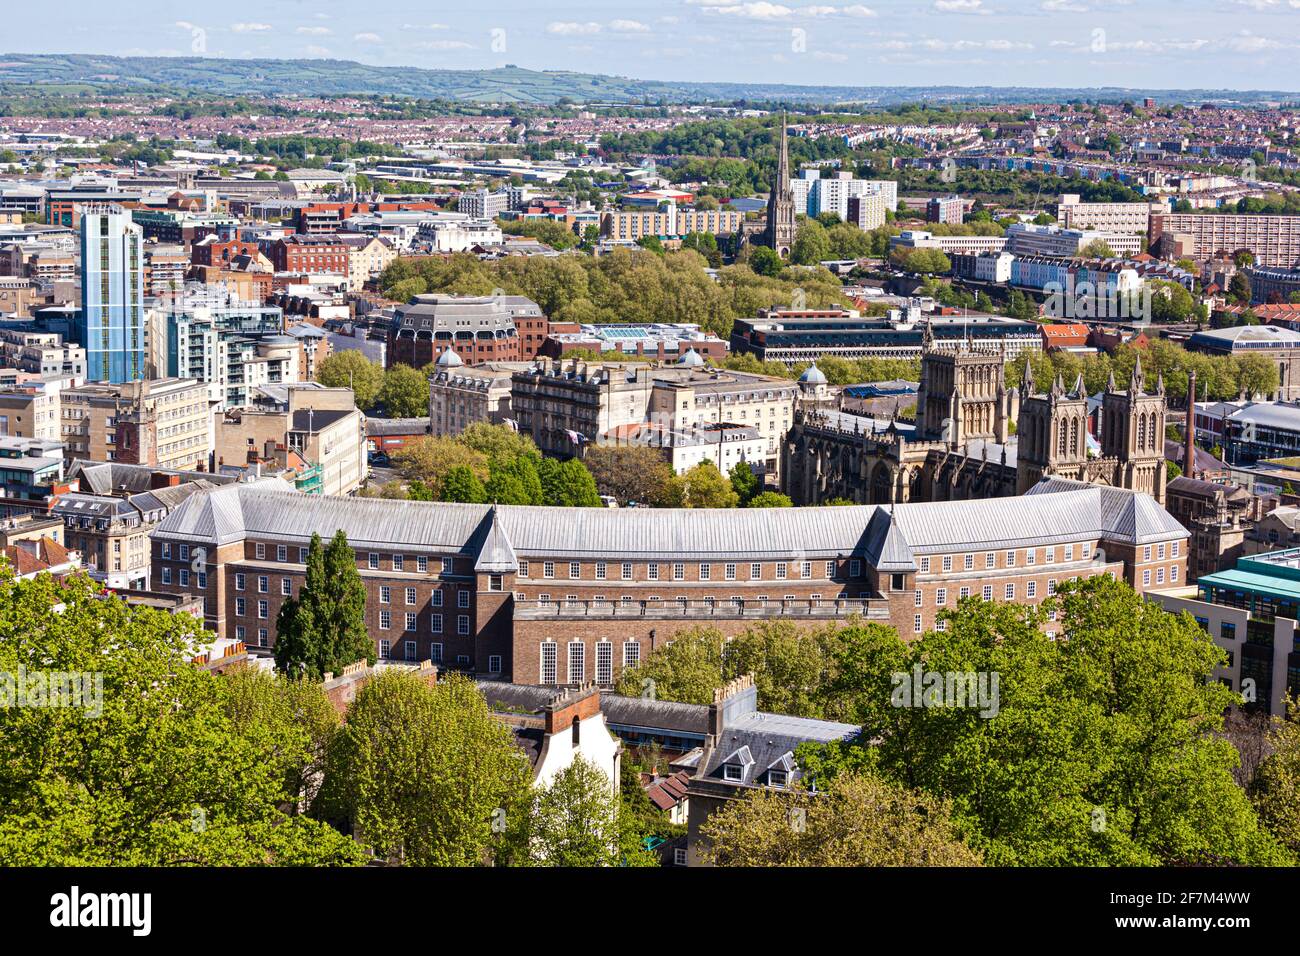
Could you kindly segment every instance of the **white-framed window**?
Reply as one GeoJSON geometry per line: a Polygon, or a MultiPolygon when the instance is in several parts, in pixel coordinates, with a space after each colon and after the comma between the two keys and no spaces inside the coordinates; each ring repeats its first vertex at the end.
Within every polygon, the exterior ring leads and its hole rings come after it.
{"type": "Polygon", "coordinates": [[[959,600],[964,599],[970,597],[971,591],[970,587],[961,587],[959,591],[959,600]]]}
{"type": "Polygon", "coordinates": [[[916,589],[914,592],[914,606],[919,607],[923,606],[923,593],[921,589],[916,589]]]}
{"type": "Polygon", "coordinates": [[[1144,547],[1143,556],[1143,560],[1147,562],[1151,561],[1152,557],[1152,549],[1150,545],[1144,547]]]}
{"type": "Polygon", "coordinates": [[[1179,557],[1180,542],[1174,540],[1171,544],[1171,556],[1175,558],[1179,557]]]}
{"type": "Polygon", "coordinates": [[[825,561],[825,578],[828,580],[833,580],[836,575],[836,562],[832,560],[825,561]]]}
{"type": "Polygon", "coordinates": [[[1016,587],[1014,583],[1006,583],[1004,591],[1004,599],[1009,601],[1015,599],[1015,595],[1016,587]]]}
{"type": "Polygon", "coordinates": [[[1162,567],[1157,568],[1156,579],[1156,584],[1163,584],[1165,580],[1165,569],[1162,565],[1162,567]]]}
{"type": "Polygon", "coordinates": [[[732,563],[724,564],[724,579],[730,581],[736,580],[736,564],[732,563]]]}
{"type": "Polygon", "coordinates": [[[431,642],[430,647],[430,661],[434,663],[441,663],[444,655],[444,645],[440,642],[431,642]]]}
{"type": "Polygon", "coordinates": [[[1032,548],[1026,549],[1025,556],[1025,566],[1032,566],[1036,564],[1037,554],[1037,549],[1032,548]]]}
{"type": "Polygon", "coordinates": [[[985,601],[992,601],[993,597],[993,589],[992,585],[983,585],[981,597],[985,601]]]}
{"type": "Polygon", "coordinates": [[[952,570],[952,555],[944,555],[942,558],[942,569],[944,572],[948,572],[952,570]]]}
{"type": "Polygon", "coordinates": [[[673,563],[673,580],[685,580],[684,564],[682,563],[673,563]]]}
{"type": "Polygon", "coordinates": [[[241,641],[245,640],[246,628],[242,625],[235,625],[235,639],[241,641]]]}
{"type": "Polygon", "coordinates": [[[286,545],[277,545],[276,550],[276,560],[279,562],[287,562],[288,558],[288,549],[286,545]]]}
{"type": "Polygon", "coordinates": [[[235,573],[235,591],[244,591],[246,587],[246,576],[242,573],[235,573]]]}
{"type": "Polygon", "coordinates": [[[1006,552],[1005,559],[1005,566],[1009,568],[1016,566],[1016,553],[1013,549],[1006,552]]]}
{"type": "Polygon", "coordinates": [[[987,552],[985,555],[985,569],[993,569],[996,564],[996,556],[994,552],[987,552]]]}
{"type": "Polygon", "coordinates": [[[724,764],[724,779],[728,781],[735,782],[743,781],[744,775],[744,769],[741,765],[735,764],[724,764]]]}
{"type": "Polygon", "coordinates": [[[379,625],[381,629],[386,630],[391,629],[391,611],[384,610],[379,613],[379,625]]]}
{"type": "Polygon", "coordinates": [[[269,615],[269,603],[265,600],[259,600],[257,603],[257,615],[259,619],[268,619],[269,615]]]}
{"type": "Polygon", "coordinates": [[[580,562],[570,562],[568,568],[568,575],[570,579],[579,579],[581,576],[581,569],[580,562]]]}
{"type": "Polygon", "coordinates": [[[921,556],[919,562],[919,570],[923,573],[928,573],[930,569],[930,560],[929,556],[921,556]]]}
{"type": "Polygon", "coordinates": [[[164,559],[171,559],[171,546],[170,542],[161,542],[160,557],[164,559]]]}
{"type": "Polygon", "coordinates": [[[633,576],[633,564],[630,562],[622,562],[621,567],[621,574],[622,580],[632,580],[633,576]]]}
{"type": "Polygon", "coordinates": [[[258,628],[257,633],[257,646],[261,648],[267,647],[269,642],[269,633],[267,628],[258,628]]]}
{"type": "Polygon", "coordinates": [[[459,615],[457,619],[457,631],[458,635],[468,635],[470,632],[470,619],[468,615],[459,615]]]}
{"type": "Polygon", "coordinates": [[[405,625],[404,630],[408,632],[415,632],[417,629],[417,615],[412,612],[405,612],[405,625]]]}
{"type": "Polygon", "coordinates": [[[470,591],[466,589],[460,589],[457,593],[457,604],[458,608],[468,608],[470,605],[470,591]]]}
{"type": "Polygon", "coordinates": [[[1148,587],[1151,583],[1151,573],[1150,569],[1143,570],[1143,585],[1148,587]]]}
{"type": "MultiPolygon", "coordinates": [[[[421,573],[427,573],[428,567],[428,558],[425,556],[417,556],[417,570],[421,573]]],[[[521,562],[521,571],[527,567],[527,562],[521,562]]]]}
{"type": "Polygon", "coordinates": [[[673,850],[673,862],[675,866],[686,866],[688,862],[687,853],[687,849],[683,847],[675,847],[673,850]]]}
{"type": "Polygon", "coordinates": [[[379,570],[379,554],[372,552],[368,552],[368,568],[372,570],[379,570]]]}
{"type": "Polygon", "coordinates": [[[922,615],[918,614],[914,616],[914,633],[922,633],[923,628],[922,615]]]}
{"type": "Polygon", "coordinates": [[[259,575],[257,578],[257,589],[258,593],[269,593],[269,576],[263,575],[259,575]]]}
{"type": "Polygon", "coordinates": [[[414,587],[406,587],[404,590],[405,604],[410,605],[415,605],[417,602],[417,589],[414,587]]]}
{"type": "Polygon", "coordinates": [[[1047,583],[1047,596],[1055,596],[1057,583],[1056,579],[1049,579],[1047,583]]]}
{"type": "Polygon", "coordinates": [[[938,588],[936,591],[936,606],[945,606],[947,603],[947,588],[938,588]]]}
{"type": "Polygon", "coordinates": [[[567,646],[568,676],[567,683],[572,684],[579,684],[585,680],[585,644],[580,641],[570,641],[567,646]]]}
{"type": "Polygon", "coordinates": [[[292,596],[292,579],[288,577],[281,577],[281,596],[292,596]]]}
{"type": "Polygon", "coordinates": [[[488,671],[492,674],[498,674],[502,672],[503,668],[503,660],[501,655],[489,655],[488,660],[488,671]]]}
{"type": "Polygon", "coordinates": [[[179,585],[183,587],[188,587],[190,582],[190,571],[186,568],[181,568],[179,571],[179,585]]]}
{"type": "Polygon", "coordinates": [[[633,667],[639,665],[641,654],[641,646],[639,642],[635,641],[625,641],[623,644],[623,667],[633,667]]]}
{"type": "Polygon", "coordinates": [[[768,773],[768,786],[775,788],[784,789],[787,785],[788,777],[786,771],[770,770],[768,773]]]}
{"type": "Polygon", "coordinates": [[[430,629],[431,633],[440,634],[443,630],[443,616],[439,613],[432,613],[430,617],[430,629]]]}
{"type": "Polygon", "coordinates": [[[1179,571],[1177,565],[1172,565],[1169,570],[1169,577],[1171,582],[1177,582],[1179,579],[1179,571]]]}
{"type": "Polygon", "coordinates": [[[1063,547],[1063,562],[1069,562],[1074,560],[1074,545],[1067,545],[1063,547]]]}
{"type": "Polygon", "coordinates": [[[298,563],[302,564],[306,564],[310,548],[300,547],[298,549],[298,563]]]}
{"type": "Polygon", "coordinates": [[[440,589],[434,589],[430,595],[430,604],[434,607],[439,607],[443,606],[443,591],[440,589]]]}
{"type": "Polygon", "coordinates": [[[1031,599],[1036,598],[1036,582],[1031,580],[1026,583],[1026,596],[1031,599]]]}
{"type": "Polygon", "coordinates": [[[393,571],[399,572],[404,570],[404,556],[399,554],[392,556],[392,567],[393,571]]]}
{"type": "Polygon", "coordinates": [[[454,558],[450,557],[442,557],[442,574],[454,574],[454,558]]]}
{"type": "Polygon", "coordinates": [[[498,592],[504,590],[504,577],[500,574],[491,574],[489,577],[489,591],[494,591],[498,592]]]}
{"type": "Polygon", "coordinates": [[[861,559],[850,559],[850,577],[857,578],[861,576],[862,564],[861,559]]]}
{"type": "Polygon", "coordinates": [[[163,566],[161,569],[161,583],[169,585],[172,583],[172,568],[169,566],[163,566]]]}
{"type": "Polygon", "coordinates": [[[974,555],[970,553],[964,555],[964,570],[972,570],[974,567],[974,555]]]}
{"type": "Polygon", "coordinates": [[[241,597],[237,597],[235,601],[235,612],[236,616],[246,616],[246,600],[241,597]]]}
{"type": "Polygon", "coordinates": [[[386,639],[381,639],[379,642],[379,656],[383,659],[391,659],[391,641],[386,639]]]}
{"type": "Polygon", "coordinates": [[[381,586],[379,589],[379,602],[385,604],[391,603],[391,586],[381,586]]]}
{"type": "Polygon", "coordinates": [[[403,642],[404,646],[404,656],[406,661],[414,661],[417,657],[417,642],[413,640],[407,640],[403,642]]]}
{"type": "Polygon", "coordinates": [[[788,564],[785,562],[778,562],[775,566],[776,575],[775,575],[778,580],[783,580],[787,578],[788,574],[788,564]]]}
{"type": "Polygon", "coordinates": [[[602,561],[595,564],[595,578],[599,580],[605,580],[607,576],[607,563],[602,561]]]}
{"type": "Polygon", "coordinates": [[[750,563],[750,580],[762,580],[762,567],[761,563],[750,563]]]}
{"type": "Polygon", "coordinates": [[[1164,560],[1165,558],[1166,548],[1165,544],[1161,543],[1157,545],[1157,560],[1164,560]]]}
{"type": "Polygon", "coordinates": [[[812,574],[812,567],[811,562],[805,561],[801,563],[801,577],[805,579],[811,578],[812,574]]]}
{"type": "Polygon", "coordinates": [[[651,562],[647,566],[647,576],[648,580],[655,581],[659,580],[659,564],[651,562]]]}
{"type": "MultiPolygon", "coordinates": [[[[255,542],[255,558],[260,560],[265,559],[266,553],[265,543],[261,542],[255,542]]],[[[182,545],[182,552],[181,556],[182,560],[187,559],[187,547],[182,545]]]]}
{"type": "Polygon", "coordinates": [[[596,682],[603,684],[612,683],[613,675],[613,646],[611,642],[601,641],[596,644],[596,682]]]}

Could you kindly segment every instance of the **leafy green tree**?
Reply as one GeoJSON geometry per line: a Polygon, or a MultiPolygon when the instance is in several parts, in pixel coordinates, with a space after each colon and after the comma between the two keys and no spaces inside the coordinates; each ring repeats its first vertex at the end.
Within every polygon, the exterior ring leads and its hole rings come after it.
{"type": "Polygon", "coordinates": [[[392,463],[401,476],[410,481],[418,481],[431,488],[440,499],[444,496],[444,481],[452,471],[462,467],[468,470],[481,482],[486,480],[489,474],[488,456],[458,440],[440,436],[422,436],[398,449],[392,456],[392,463]]]}
{"type": "Polygon", "coordinates": [[[1106,259],[1115,257],[1115,253],[1113,249],[1105,240],[1099,239],[1095,239],[1085,244],[1079,251],[1079,256],[1092,259],[1106,259]]]}
{"type": "Polygon", "coordinates": [[[385,372],[378,400],[389,418],[425,418],[429,413],[430,390],[428,378],[424,373],[409,366],[398,363],[385,372]]]}
{"type": "Polygon", "coordinates": [[[542,456],[530,436],[515,431],[505,425],[496,425],[483,422],[477,422],[466,427],[458,437],[459,444],[482,454],[491,462],[512,460],[523,457],[529,458],[539,463],[542,456]]]}
{"type": "Polygon", "coordinates": [[[656,865],[654,858],[634,844],[623,839],[624,826],[620,818],[620,803],[612,782],[605,772],[579,755],[570,765],[559,772],[551,782],[537,797],[533,815],[532,853],[535,861],[542,865],[572,867],[596,867],[617,865],[625,861],[645,865],[656,865]]]}
{"type": "Polygon", "coordinates": [[[419,866],[469,866],[506,862],[525,852],[529,827],[530,767],[506,725],[494,718],[474,683],[455,675],[441,679],[432,688],[413,672],[383,671],[364,685],[349,708],[346,724],[334,739],[320,802],[321,813],[340,816],[352,823],[358,840],[387,862],[419,866]]]}
{"type": "Polygon", "coordinates": [[[833,689],[877,746],[800,747],[801,760],[822,779],[852,769],[873,770],[900,784],[952,799],[954,822],[989,863],[1000,865],[1160,865],[1214,861],[1254,865],[1292,862],[1288,853],[1261,825],[1232,772],[1240,756],[1219,731],[1235,695],[1211,677],[1225,655],[1189,615],[1173,615],[1106,575],[1062,585],[1057,599],[1035,609],[968,599],[944,615],[947,629],[907,642],[877,630],[842,633],[833,689]],[[969,673],[984,676],[984,696],[963,706],[946,698],[913,707],[898,692],[910,684],[915,667],[926,674],[969,673]],[[1045,635],[1046,611],[1055,606],[1064,625],[1058,640],[1045,635]]]}
{"type": "Polygon", "coordinates": [[[791,250],[791,259],[794,263],[802,265],[814,265],[831,258],[831,244],[825,226],[814,218],[804,221],[799,227],[795,241],[791,250]]]}
{"type": "Polygon", "coordinates": [[[545,504],[538,463],[530,457],[520,457],[515,459],[498,459],[491,463],[489,477],[485,485],[485,495],[488,500],[499,504],[518,505],[538,505],[545,504]]]}
{"type": "Polygon", "coordinates": [[[1237,303],[1248,304],[1252,297],[1252,289],[1249,277],[1244,271],[1237,271],[1229,281],[1228,293],[1230,300],[1237,303]]]}
{"type": "Polygon", "coordinates": [[[833,779],[824,791],[813,794],[801,788],[785,793],[760,787],[745,799],[730,801],[710,815],[702,828],[705,856],[712,864],[723,866],[874,867],[897,866],[981,866],[980,854],[962,842],[946,801],[866,774],[843,774],[833,779]],[[792,822],[800,811],[799,824],[792,822]]]}
{"type": "Polygon", "coordinates": [[[450,468],[443,480],[440,500],[449,502],[484,503],[487,499],[484,484],[469,467],[461,465],[450,468]]]}
{"type": "Polygon", "coordinates": [[[284,601],[277,617],[277,635],[274,651],[277,668],[291,677],[321,680],[326,672],[340,674],[345,666],[361,660],[375,661],[375,649],[365,625],[366,590],[356,566],[356,558],[344,532],[340,528],[326,548],[318,535],[314,533],[309,545],[304,582],[297,595],[284,601]]]}
{"type": "Polygon", "coordinates": [[[1300,707],[1295,700],[1289,700],[1287,718],[1276,722],[1269,735],[1272,752],[1261,765],[1250,788],[1253,803],[1264,826],[1296,857],[1300,859],[1300,707]]]}
{"type": "Polygon", "coordinates": [[[658,649],[637,666],[625,668],[616,684],[617,693],[631,696],[640,696],[652,688],[655,699],[685,703],[704,704],[712,702],[714,691],[723,685],[723,655],[725,640],[715,628],[679,630],[671,644],[658,649]]]}
{"type": "Polygon", "coordinates": [[[732,488],[738,496],[741,505],[747,505],[752,498],[759,493],[759,484],[758,479],[748,462],[740,461],[731,469],[729,476],[732,488]]]}
{"type": "Polygon", "coordinates": [[[603,506],[594,478],[579,459],[571,459],[561,462],[554,459],[543,459],[539,468],[543,499],[546,505],[558,507],[599,507],[603,506]]]}
{"type": "Polygon", "coordinates": [[[657,236],[651,235],[643,236],[636,240],[637,245],[650,251],[662,255],[666,251],[662,242],[657,236]]]}
{"type": "Polygon", "coordinates": [[[754,249],[749,259],[750,268],[758,275],[774,278],[778,277],[785,266],[779,254],[774,250],[765,246],[759,246],[754,249]]]}
{"type": "Polygon", "coordinates": [[[0,672],[11,675],[85,674],[81,697],[64,697],[72,706],[0,706],[0,866],[354,865],[362,861],[356,845],[328,826],[280,809],[300,799],[288,780],[310,763],[310,731],[281,721],[245,722],[227,680],[192,665],[195,650],[213,640],[194,617],[129,606],[81,575],[59,582],[47,575],[19,582],[7,568],[0,569],[0,672]]]}
{"type": "Polygon", "coordinates": [[[584,463],[596,482],[598,493],[613,496],[622,506],[631,503],[659,506],[666,501],[673,478],[672,470],[658,450],[650,447],[637,445],[631,446],[595,445],[587,448],[583,458],[584,463]]]}
{"type": "Polygon", "coordinates": [[[728,480],[711,461],[703,461],[683,474],[674,478],[669,494],[674,507],[691,508],[735,508],[739,503],[739,499],[728,480]]]}
{"type": "Polygon", "coordinates": [[[352,388],[357,407],[366,411],[374,405],[384,384],[384,369],[367,358],[359,350],[348,349],[328,355],[317,367],[317,381],[326,387],[352,388]]]}
{"type": "Polygon", "coordinates": [[[792,507],[793,503],[789,497],[778,492],[766,491],[753,497],[745,506],[752,508],[769,508],[792,507]]]}

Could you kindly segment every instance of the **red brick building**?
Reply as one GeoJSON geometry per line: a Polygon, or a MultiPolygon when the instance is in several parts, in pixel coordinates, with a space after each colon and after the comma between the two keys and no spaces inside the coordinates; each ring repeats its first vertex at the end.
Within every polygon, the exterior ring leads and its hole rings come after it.
{"type": "Polygon", "coordinates": [[[163,520],[152,535],[152,590],[202,594],[206,625],[219,634],[268,653],[280,605],[301,587],[309,537],[345,531],[367,590],[366,622],[381,657],[433,663],[517,683],[575,685],[591,679],[605,685],[685,628],[707,624],[731,635],[773,618],[816,626],[857,618],[889,624],[908,637],[942,625],[940,614],[966,596],[1035,606],[1052,595],[1059,582],[1108,573],[1141,590],[1179,585],[1186,580],[1188,532],[1147,495],[1053,478],[1022,497],[936,503],[715,512],[644,509],[575,509],[411,502],[300,495],[278,480],[236,484],[193,495],[163,520]]]}
{"type": "Polygon", "coordinates": [[[347,245],[330,236],[309,236],[295,235],[265,243],[263,249],[276,272],[289,272],[305,274],[336,274],[345,276],[349,274],[349,253],[347,245]]]}

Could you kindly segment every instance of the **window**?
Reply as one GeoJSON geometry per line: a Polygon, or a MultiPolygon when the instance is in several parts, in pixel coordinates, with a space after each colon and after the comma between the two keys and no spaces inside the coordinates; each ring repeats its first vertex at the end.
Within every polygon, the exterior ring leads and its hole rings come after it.
{"type": "Polygon", "coordinates": [[[759,563],[751,563],[750,568],[750,580],[761,580],[762,576],[761,570],[763,566],[759,563]]]}
{"type": "Polygon", "coordinates": [[[945,555],[942,559],[942,569],[944,572],[948,572],[952,570],[952,559],[951,555],[945,555]]]}
{"type": "Polygon", "coordinates": [[[1010,601],[1015,599],[1016,587],[1014,583],[1007,583],[1005,586],[1004,599],[1010,601]]]}
{"type": "Polygon", "coordinates": [[[947,588],[938,588],[936,591],[936,606],[945,606],[947,603],[947,588]]]}
{"type": "Polygon", "coordinates": [[[921,614],[914,615],[914,633],[922,633],[923,627],[921,614]]]}
{"type": "Polygon", "coordinates": [[[1007,568],[1016,567],[1016,551],[1007,551],[1005,556],[1006,560],[1005,563],[1007,568]]]}
{"type": "Polygon", "coordinates": [[[1179,573],[1177,564],[1170,567],[1169,572],[1170,582],[1177,582],[1179,573]]]}
{"type": "Polygon", "coordinates": [[[733,782],[739,782],[743,780],[744,776],[744,769],[741,765],[733,764],[726,764],[724,767],[724,779],[733,782]]]}
{"type": "Polygon", "coordinates": [[[288,550],[286,545],[277,545],[276,550],[276,560],[279,562],[287,562],[288,558],[288,550]]]}
{"type": "Polygon", "coordinates": [[[836,565],[835,561],[825,561],[825,578],[829,580],[834,579],[836,575],[836,565]]]}
{"type": "Polygon", "coordinates": [[[460,589],[457,593],[457,606],[462,609],[470,607],[470,592],[466,589],[460,589]]]}
{"type": "Polygon", "coordinates": [[[970,597],[971,589],[968,587],[961,587],[959,593],[959,599],[964,599],[970,597]]]}
{"type": "Polygon", "coordinates": [[[568,659],[568,684],[581,684],[585,678],[585,644],[579,641],[570,641],[567,649],[568,659]]]}
{"type": "Polygon", "coordinates": [[[179,585],[183,587],[188,587],[190,579],[190,571],[186,568],[181,568],[179,571],[179,585]]]}
{"type": "Polygon", "coordinates": [[[1032,599],[1036,597],[1036,581],[1029,581],[1026,585],[1026,597],[1032,599]]]}
{"type": "Polygon", "coordinates": [[[379,617],[379,627],[384,630],[391,629],[391,612],[385,610],[380,612],[379,617]]]}
{"type": "Polygon", "coordinates": [[[659,580],[659,567],[657,563],[649,563],[647,566],[647,574],[648,580],[655,581],[659,580]]]}
{"type": "Polygon", "coordinates": [[[443,619],[441,613],[432,613],[430,619],[430,627],[431,633],[439,634],[442,633],[443,627],[443,619]]]}
{"type": "Polygon", "coordinates": [[[1074,545],[1068,545],[1063,548],[1063,562],[1069,562],[1074,560],[1074,545]]]}
{"type": "Polygon", "coordinates": [[[852,559],[850,562],[850,577],[857,578],[861,576],[861,568],[862,564],[860,559],[852,559]]]}
{"type": "Polygon", "coordinates": [[[468,615],[459,615],[457,619],[457,633],[462,636],[470,634],[470,619],[468,615]]]}
{"type": "Polygon", "coordinates": [[[1165,568],[1162,566],[1157,569],[1156,580],[1156,584],[1163,584],[1165,580],[1165,568]]]}
{"type": "Polygon", "coordinates": [[[417,603],[417,590],[413,587],[406,587],[404,593],[406,605],[413,605],[417,603]]]}
{"type": "Polygon", "coordinates": [[[580,562],[569,562],[568,575],[570,579],[580,579],[580,562]]]}
{"type": "Polygon", "coordinates": [[[380,647],[379,656],[384,659],[389,659],[391,656],[391,640],[384,639],[379,642],[380,647]]]}
{"type": "Polygon", "coordinates": [[[434,663],[441,663],[443,659],[443,655],[444,645],[440,642],[431,642],[430,647],[430,661],[434,663]]]}
{"type": "Polygon", "coordinates": [[[985,569],[991,569],[995,567],[996,559],[994,552],[987,552],[985,555],[985,569]]]}
{"type": "Polygon", "coordinates": [[[259,600],[257,603],[257,615],[259,619],[267,619],[269,616],[269,606],[267,600],[259,600]]]}
{"type": "Polygon", "coordinates": [[[595,566],[595,578],[599,580],[605,580],[607,576],[607,566],[606,562],[597,562],[595,566]]]}
{"type": "Polygon", "coordinates": [[[1036,549],[1031,548],[1026,550],[1025,555],[1025,566],[1032,566],[1036,564],[1036,559],[1037,553],[1036,549]]]}
{"type": "Polygon", "coordinates": [[[684,563],[673,563],[673,580],[684,580],[684,563]]]}
{"type": "Polygon", "coordinates": [[[372,570],[379,570],[379,555],[371,551],[368,555],[368,568],[372,570]]]}
{"type": "Polygon", "coordinates": [[[404,630],[408,632],[415,632],[417,629],[417,616],[415,613],[407,612],[405,614],[405,625],[404,630]]]}
{"type": "Polygon", "coordinates": [[[604,640],[596,644],[596,682],[603,684],[612,683],[613,675],[613,660],[612,643],[604,640]]]}
{"type": "Polygon", "coordinates": [[[404,643],[404,658],[408,661],[414,661],[417,656],[417,642],[412,640],[406,640],[404,643]]]}
{"type": "Polygon", "coordinates": [[[805,579],[811,578],[811,562],[804,561],[801,565],[801,577],[805,579]]]}
{"type": "Polygon", "coordinates": [[[442,573],[449,575],[454,573],[454,559],[450,557],[444,557],[442,560],[442,573]]]}
{"type": "Polygon", "coordinates": [[[386,604],[391,603],[391,586],[381,586],[379,590],[379,602],[386,604]]]}
{"type": "Polygon", "coordinates": [[[1175,541],[1171,543],[1171,557],[1175,558],[1179,557],[1180,542],[1175,541]]]}
{"type": "Polygon", "coordinates": [[[983,585],[981,597],[985,601],[993,601],[993,589],[992,585],[983,585]]]}
{"type": "Polygon", "coordinates": [[[257,589],[258,593],[269,593],[269,577],[263,575],[257,577],[257,589]]]}
{"type": "Polygon", "coordinates": [[[788,571],[788,564],[784,562],[779,562],[775,565],[776,577],[779,580],[786,579],[788,571]]]}
{"type": "Polygon", "coordinates": [[[257,646],[264,648],[268,646],[269,636],[268,628],[259,628],[257,631],[257,646]]]}
{"type": "Polygon", "coordinates": [[[1151,573],[1150,569],[1143,570],[1143,585],[1148,587],[1151,583],[1151,573]]]}
{"type": "Polygon", "coordinates": [[[246,584],[246,576],[242,573],[236,573],[235,578],[235,589],[238,591],[244,591],[246,584]]]}
{"type": "Polygon", "coordinates": [[[710,580],[711,574],[711,565],[707,563],[701,563],[698,568],[699,576],[698,580],[705,581],[710,580]]]}
{"type": "Polygon", "coordinates": [[[905,587],[905,575],[901,573],[895,573],[890,576],[890,591],[902,591],[905,587]]]}
{"type": "Polygon", "coordinates": [[[1056,579],[1049,579],[1047,583],[1047,596],[1055,596],[1057,583],[1056,579]]]}
{"type": "Polygon", "coordinates": [[[688,861],[687,858],[687,849],[680,847],[675,847],[673,850],[673,862],[675,866],[686,866],[688,861]]]}
{"type": "Polygon", "coordinates": [[[163,542],[161,545],[160,557],[164,559],[171,559],[171,544],[168,542],[163,542]]]}
{"type": "Polygon", "coordinates": [[[1235,623],[1229,622],[1222,622],[1220,628],[1220,634],[1222,639],[1235,641],[1236,633],[1235,623]]]}
{"type": "Polygon", "coordinates": [[[235,638],[240,641],[245,640],[246,630],[243,625],[237,625],[235,628],[235,638]]]}
{"type": "Polygon", "coordinates": [[[292,596],[292,579],[288,577],[281,577],[281,596],[292,596]]]}
{"type": "Polygon", "coordinates": [[[914,592],[914,606],[919,607],[923,606],[923,591],[917,588],[914,592]]]}
{"type": "Polygon", "coordinates": [[[168,566],[164,566],[161,570],[161,580],[163,584],[172,584],[172,568],[168,566]]]}
{"type": "Polygon", "coordinates": [[[732,563],[724,565],[724,576],[725,580],[732,581],[736,579],[736,564],[732,563]]]}
{"type": "Polygon", "coordinates": [[[309,552],[309,548],[298,547],[298,563],[302,564],[306,563],[309,552]]]}
{"type": "Polygon", "coordinates": [[[488,662],[488,669],[489,673],[496,674],[501,673],[502,669],[502,655],[489,655],[488,662]]]}
{"type": "Polygon", "coordinates": [[[772,770],[768,772],[768,785],[774,788],[785,788],[787,784],[787,773],[783,771],[772,770]]]}
{"type": "Polygon", "coordinates": [[[235,603],[235,612],[236,616],[246,616],[246,600],[243,598],[236,598],[235,603]]]}
{"type": "Polygon", "coordinates": [[[974,567],[974,554],[966,554],[964,557],[964,570],[972,570],[974,567]]]}
{"type": "Polygon", "coordinates": [[[633,576],[633,566],[631,562],[623,562],[621,566],[621,576],[623,580],[631,580],[633,576]]]}
{"type": "Polygon", "coordinates": [[[1149,562],[1152,558],[1152,550],[1150,545],[1144,547],[1143,556],[1143,561],[1149,562]]]}
{"type": "Polygon", "coordinates": [[[623,667],[633,667],[638,665],[640,661],[641,644],[636,641],[626,641],[623,645],[623,667]]]}
{"type": "Polygon", "coordinates": [[[924,573],[928,573],[930,569],[930,560],[929,556],[922,556],[920,559],[919,570],[924,573]]]}
{"type": "Polygon", "coordinates": [[[504,580],[503,576],[499,574],[491,574],[489,577],[489,591],[503,591],[504,580]]]}
{"type": "Polygon", "coordinates": [[[1157,560],[1164,560],[1165,558],[1166,548],[1165,544],[1162,543],[1157,545],[1157,560]]]}
{"type": "Polygon", "coordinates": [[[404,555],[394,555],[392,558],[392,567],[393,571],[404,571],[404,555]]]}
{"type": "MultiPolygon", "coordinates": [[[[255,555],[256,559],[264,559],[266,553],[265,544],[261,542],[257,542],[255,545],[255,555]]],[[[182,551],[181,556],[182,560],[186,559],[187,555],[186,553],[187,549],[185,546],[182,546],[182,551]]]]}

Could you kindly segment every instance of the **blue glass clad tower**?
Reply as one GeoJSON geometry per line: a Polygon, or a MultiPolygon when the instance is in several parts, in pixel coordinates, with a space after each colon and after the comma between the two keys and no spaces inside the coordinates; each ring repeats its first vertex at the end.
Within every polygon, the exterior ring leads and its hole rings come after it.
{"type": "Polygon", "coordinates": [[[132,222],[130,214],[119,207],[96,206],[84,208],[81,218],[81,282],[82,306],[76,329],[79,343],[86,349],[87,380],[114,383],[142,379],[145,374],[145,336],[143,290],[143,237],[141,229],[132,222]]]}

